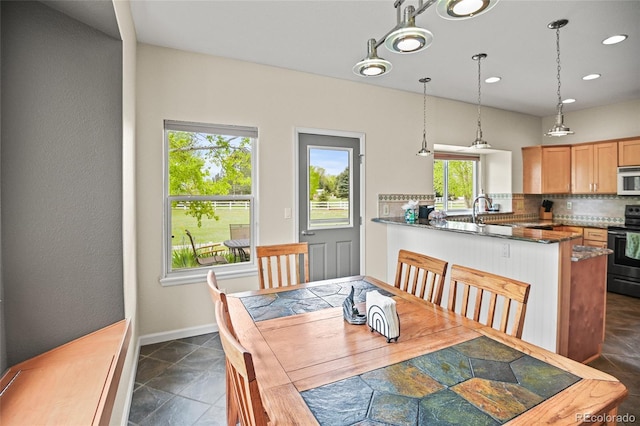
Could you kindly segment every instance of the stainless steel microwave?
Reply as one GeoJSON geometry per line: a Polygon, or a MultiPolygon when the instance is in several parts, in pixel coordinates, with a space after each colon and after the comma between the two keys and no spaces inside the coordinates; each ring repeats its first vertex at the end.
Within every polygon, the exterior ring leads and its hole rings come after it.
{"type": "Polygon", "coordinates": [[[640,195],[640,166],[631,166],[629,167],[618,167],[617,178],[617,195],[640,195]]]}

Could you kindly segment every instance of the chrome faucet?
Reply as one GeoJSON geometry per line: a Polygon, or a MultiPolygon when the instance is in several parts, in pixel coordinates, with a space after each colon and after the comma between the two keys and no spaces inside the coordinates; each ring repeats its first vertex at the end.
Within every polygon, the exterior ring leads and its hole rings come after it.
{"type": "Polygon", "coordinates": [[[483,194],[481,194],[475,198],[472,204],[472,221],[474,224],[478,224],[478,219],[476,211],[476,207],[477,203],[481,198],[485,200],[488,204],[490,208],[492,207],[492,203],[490,198],[483,194]]]}

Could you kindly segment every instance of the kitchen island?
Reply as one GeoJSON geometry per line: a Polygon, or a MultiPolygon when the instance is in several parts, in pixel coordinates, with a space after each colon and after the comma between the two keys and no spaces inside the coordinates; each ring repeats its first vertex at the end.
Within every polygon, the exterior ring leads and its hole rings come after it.
{"type": "MultiPolygon", "coordinates": [[[[375,218],[374,222],[387,225],[387,281],[394,282],[398,250],[404,249],[426,254],[449,262],[449,266],[458,264],[527,282],[531,287],[522,339],[582,362],[599,352],[603,338],[605,294],[602,288],[606,280],[607,249],[575,250],[572,240],[579,239],[580,235],[572,233],[528,228],[509,224],[495,225],[478,225],[470,223],[449,221],[429,221],[421,219],[415,223],[408,223],[402,218],[375,218]],[[585,347],[584,328],[592,335],[599,333],[599,344],[592,342],[577,353],[571,349],[580,342],[585,347]],[[592,325],[582,327],[585,322],[592,325]],[[592,306],[586,307],[587,300],[592,306]],[[595,304],[599,309],[593,311],[595,304]]],[[[448,293],[449,281],[447,277],[444,292],[448,293]]]]}

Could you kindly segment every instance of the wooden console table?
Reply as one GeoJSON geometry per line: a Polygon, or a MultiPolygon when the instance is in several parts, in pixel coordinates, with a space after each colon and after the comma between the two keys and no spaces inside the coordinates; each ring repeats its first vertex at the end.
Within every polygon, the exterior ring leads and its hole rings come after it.
{"type": "Polygon", "coordinates": [[[44,424],[61,425],[108,425],[110,419],[130,337],[129,319],[118,322],[11,367],[0,380],[0,424],[4,426],[17,425],[40,425],[44,424]]]}

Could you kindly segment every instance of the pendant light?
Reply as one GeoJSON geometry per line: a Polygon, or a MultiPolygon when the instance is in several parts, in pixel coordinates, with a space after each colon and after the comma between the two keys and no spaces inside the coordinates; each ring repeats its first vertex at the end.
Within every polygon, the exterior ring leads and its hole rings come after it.
{"type": "Polygon", "coordinates": [[[556,30],[557,69],[557,81],[558,79],[557,94],[558,98],[556,120],[554,125],[544,136],[559,137],[574,134],[574,132],[564,125],[562,107],[563,105],[561,95],[561,84],[560,73],[561,69],[560,56],[560,28],[564,27],[569,21],[565,19],[562,19],[549,23],[547,28],[556,30]]]}
{"type": "Polygon", "coordinates": [[[470,147],[477,149],[483,149],[492,147],[487,142],[482,139],[481,118],[481,60],[487,57],[487,54],[483,53],[480,53],[473,56],[472,55],[472,59],[478,61],[478,95],[477,118],[477,127],[476,138],[470,147]]]}
{"type": "Polygon", "coordinates": [[[426,133],[426,83],[430,82],[431,78],[426,77],[421,79],[420,77],[419,82],[423,83],[423,133],[422,146],[416,155],[424,157],[428,156],[432,154],[432,152],[428,150],[427,146],[426,133]]]}

